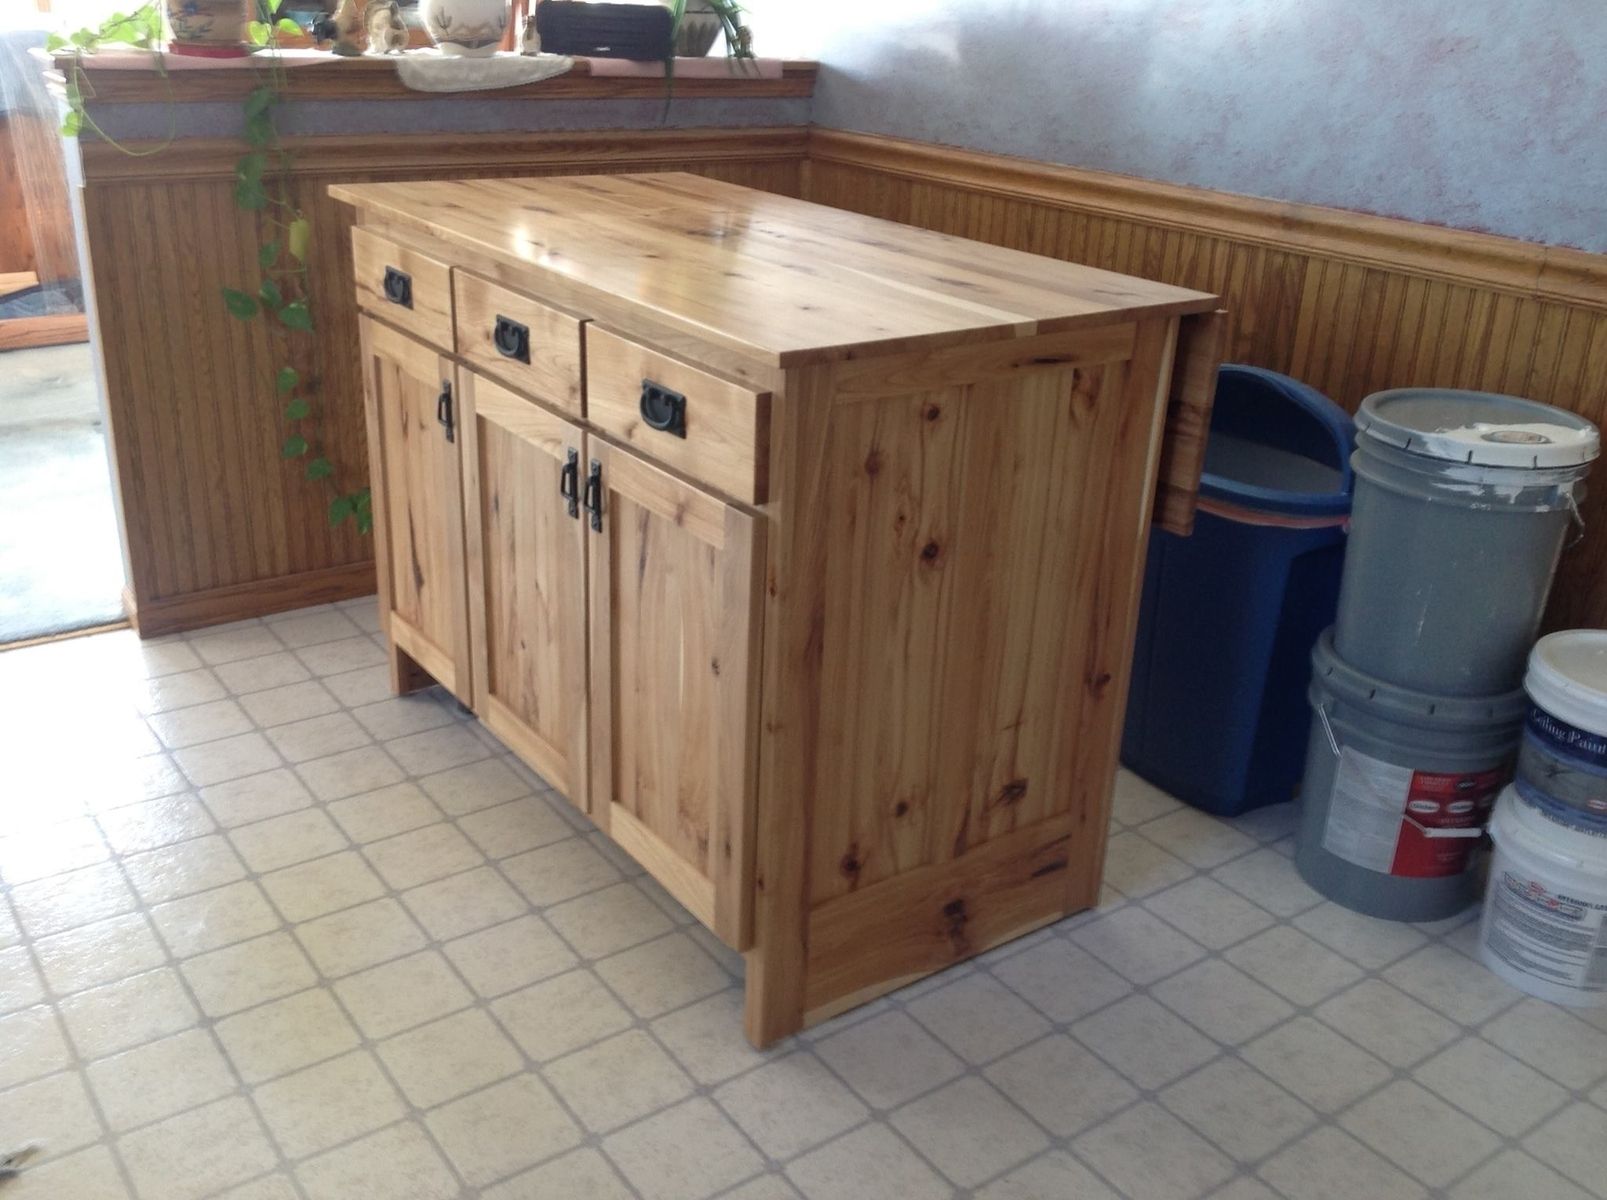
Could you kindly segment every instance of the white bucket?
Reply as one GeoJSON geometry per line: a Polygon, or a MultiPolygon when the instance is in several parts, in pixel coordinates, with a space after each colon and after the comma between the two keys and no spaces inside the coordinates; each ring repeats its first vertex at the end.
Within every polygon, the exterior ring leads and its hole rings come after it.
{"type": "Polygon", "coordinates": [[[1516,775],[1522,797],[1555,820],[1590,833],[1607,835],[1607,630],[1574,630],[1552,634],[1540,640],[1531,650],[1524,687],[1531,700],[1516,775]]]}
{"type": "Polygon", "coordinates": [[[1479,955],[1495,974],[1532,995],[1563,1005],[1592,1008],[1607,1005],[1607,839],[1553,821],[1509,786],[1498,800],[1488,828],[1494,848],[1479,935],[1479,955]]]}

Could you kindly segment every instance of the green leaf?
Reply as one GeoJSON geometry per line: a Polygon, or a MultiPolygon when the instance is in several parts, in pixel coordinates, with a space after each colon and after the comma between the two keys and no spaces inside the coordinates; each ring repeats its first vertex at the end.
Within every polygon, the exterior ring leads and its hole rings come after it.
{"type": "Polygon", "coordinates": [[[66,137],[78,137],[82,126],[82,115],[76,111],[69,111],[64,116],[61,128],[61,134],[66,137]]]}
{"type": "Polygon", "coordinates": [[[70,34],[70,40],[75,46],[85,49],[93,48],[98,40],[98,35],[94,30],[82,29],[70,34]]]}
{"type": "Polygon", "coordinates": [[[236,176],[238,180],[249,182],[260,182],[266,168],[267,162],[266,155],[260,152],[253,152],[240,158],[236,164],[236,176]]]}
{"type": "Polygon", "coordinates": [[[259,266],[264,270],[271,268],[278,259],[280,252],[280,243],[276,240],[270,240],[263,243],[258,250],[258,256],[259,266]]]}
{"type": "Polygon", "coordinates": [[[307,218],[299,216],[289,223],[288,232],[288,247],[291,254],[298,262],[305,262],[311,235],[311,224],[307,218]]]}
{"type": "Polygon", "coordinates": [[[372,531],[373,518],[372,513],[371,490],[365,487],[354,494],[357,530],[364,535],[372,531]]]}
{"type": "Polygon", "coordinates": [[[305,419],[310,413],[310,406],[307,400],[301,397],[296,397],[289,402],[285,410],[286,418],[293,421],[305,419]]]}
{"type": "Polygon", "coordinates": [[[281,0],[264,0],[265,6],[267,10],[270,14],[276,14],[279,10],[281,6],[281,0]]]}
{"type": "Polygon", "coordinates": [[[306,332],[313,330],[313,322],[311,312],[304,300],[295,300],[284,306],[278,313],[281,322],[288,328],[299,331],[306,332]]]}
{"type": "Polygon", "coordinates": [[[276,99],[274,90],[267,86],[259,86],[249,93],[243,107],[243,111],[248,118],[267,112],[276,99]]]}
{"type": "Polygon", "coordinates": [[[306,465],[304,474],[307,481],[314,482],[331,477],[334,473],[333,465],[327,458],[318,457],[309,461],[306,465]]]}
{"type": "Polygon", "coordinates": [[[252,21],[248,23],[247,34],[247,39],[252,45],[260,47],[267,44],[271,30],[271,28],[267,23],[259,21],[252,21]]]}
{"type": "Polygon", "coordinates": [[[276,27],[280,34],[295,37],[302,36],[303,30],[296,22],[288,17],[278,19],[276,27]]]}
{"type": "Polygon", "coordinates": [[[277,309],[283,305],[283,295],[277,283],[271,279],[264,279],[261,283],[259,289],[259,297],[264,308],[277,309]]]}
{"type": "Polygon", "coordinates": [[[281,448],[282,457],[286,459],[298,458],[306,454],[309,448],[307,440],[300,435],[293,435],[287,437],[281,448]]]}
{"type": "Polygon", "coordinates": [[[235,200],[237,207],[250,211],[258,211],[267,207],[270,199],[259,181],[241,179],[236,181],[235,192],[235,200]]]}
{"type": "Polygon", "coordinates": [[[251,319],[259,313],[259,306],[256,299],[243,291],[225,287],[222,291],[226,307],[232,316],[244,320],[251,319]]]}
{"type": "Polygon", "coordinates": [[[59,34],[52,34],[47,38],[46,47],[47,52],[53,54],[66,48],[71,44],[67,39],[59,34]]]}
{"type": "Polygon", "coordinates": [[[265,112],[248,117],[244,127],[244,138],[250,146],[261,148],[270,145],[274,139],[276,131],[270,115],[265,112]]]}
{"type": "Polygon", "coordinates": [[[350,496],[340,496],[330,503],[328,514],[331,527],[338,527],[345,521],[353,516],[356,510],[354,499],[350,496]]]}
{"type": "Polygon", "coordinates": [[[292,367],[287,366],[280,368],[276,376],[276,391],[281,395],[288,394],[299,383],[299,373],[292,367]]]}

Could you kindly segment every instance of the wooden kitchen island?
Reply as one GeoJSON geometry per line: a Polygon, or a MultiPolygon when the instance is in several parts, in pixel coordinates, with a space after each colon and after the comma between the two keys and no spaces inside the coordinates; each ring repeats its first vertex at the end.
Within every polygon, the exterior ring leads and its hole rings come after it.
{"type": "Polygon", "coordinates": [[[1213,296],[975,243],[685,174],[335,185],[330,193],[358,209],[354,241],[382,605],[398,692],[441,682],[747,962],[747,1035],[759,1046],[1094,903],[1098,892],[1148,526],[1188,529],[1222,327],[1213,296]]]}

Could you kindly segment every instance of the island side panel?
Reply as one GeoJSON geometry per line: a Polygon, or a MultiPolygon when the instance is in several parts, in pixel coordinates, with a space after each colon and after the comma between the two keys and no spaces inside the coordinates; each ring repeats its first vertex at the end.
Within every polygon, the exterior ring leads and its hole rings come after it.
{"type": "Polygon", "coordinates": [[[1176,321],[1162,320],[1067,336],[1025,361],[990,350],[934,375],[907,361],[890,371],[859,362],[795,373],[776,412],[777,527],[769,561],[759,853],[758,946],[749,963],[749,1034],[761,1044],[1088,905],[1097,895],[1130,648],[1176,321]]]}

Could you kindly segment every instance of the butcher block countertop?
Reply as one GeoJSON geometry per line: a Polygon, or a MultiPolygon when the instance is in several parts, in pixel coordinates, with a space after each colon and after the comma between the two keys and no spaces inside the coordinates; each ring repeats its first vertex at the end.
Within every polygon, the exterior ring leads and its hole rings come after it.
{"type": "Polygon", "coordinates": [[[623,304],[643,316],[777,367],[1076,330],[1140,319],[1210,312],[1219,301],[1211,295],[984,244],[683,173],[629,176],[589,176],[335,185],[330,192],[392,228],[416,231],[533,272],[532,281],[579,308],[623,304]]]}

